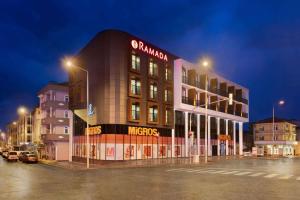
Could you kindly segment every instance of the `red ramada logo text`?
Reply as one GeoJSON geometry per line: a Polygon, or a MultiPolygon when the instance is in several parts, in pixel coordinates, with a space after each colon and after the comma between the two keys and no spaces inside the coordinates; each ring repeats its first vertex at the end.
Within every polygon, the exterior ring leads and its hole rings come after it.
{"type": "Polygon", "coordinates": [[[131,42],[131,46],[135,49],[141,50],[142,51],[148,54],[156,57],[162,60],[167,61],[168,61],[167,55],[163,53],[160,51],[154,49],[150,47],[149,47],[146,45],[141,41],[132,40],[131,42]]]}

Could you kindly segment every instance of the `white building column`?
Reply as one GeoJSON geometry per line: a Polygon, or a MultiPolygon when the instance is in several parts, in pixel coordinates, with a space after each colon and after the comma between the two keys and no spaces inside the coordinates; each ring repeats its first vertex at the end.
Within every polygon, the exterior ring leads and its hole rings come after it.
{"type": "Polygon", "coordinates": [[[233,152],[234,150],[233,155],[236,155],[236,123],[237,122],[233,121],[233,152]]]}
{"type": "MultiPolygon", "coordinates": [[[[226,137],[228,137],[228,119],[225,119],[225,123],[226,137]]],[[[228,141],[226,138],[226,156],[230,155],[229,154],[228,141]]]]}
{"type": "Polygon", "coordinates": [[[217,138],[218,136],[217,141],[217,156],[220,156],[220,142],[219,138],[220,132],[220,119],[218,116],[217,121],[217,138]]]}
{"type": "Polygon", "coordinates": [[[208,116],[208,156],[212,156],[211,145],[211,118],[212,117],[208,116]]]}
{"type": "Polygon", "coordinates": [[[197,154],[200,155],[200,114],[197,114],[197,154]]]}
{"type": "Polygon", "coordinates": [[[188,157],[188,112],[185,112],[185,157],[188,157]]]}
{"type": "Polygon", "coordinates": [[[172,129],[171,136],[171,151],[172,157],[175,157],[175,129],[172,129]]]}
{"type": "Polygon", "coordinates": [[[243,122],[239,122],[239,155],[243,155],[243,122]]]}

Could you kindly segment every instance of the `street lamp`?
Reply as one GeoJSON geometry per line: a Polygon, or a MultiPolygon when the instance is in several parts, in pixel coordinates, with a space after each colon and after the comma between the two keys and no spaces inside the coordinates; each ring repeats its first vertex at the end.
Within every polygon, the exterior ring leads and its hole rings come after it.
{"type": "Polygon", "coordinates": [[[87,145],[86,149],[87,155],[87,168],[89,168],[89,154],[90,150],[89,133],[89,74],[88,70],[85,69],[76,65],[69,59],[68,59],[64,61],[64,66],[70,70],[72,68],[76,68],[81,70],[85,72],[87,77],[86,86],[86,115],[87,113],[86,120],[86,124],[87,122],[86,129],[86,137],[87,145]]]}
{"type": "MultiPolygon", "coordinates": [[[[27,114],[28,110],[25,106],[21,106],[17,109],[17,113],[18,113],[20,117],[24,117],[24,143],[25,141],[26,122],[25,115],[27,114]]],[[[17,145],[19,145],[19,140],[18,136],[19,134],[17,134],[17,145]]],[[[23,133],[20,133],[20,135],[21,134],[23,133]]],[[[20,130],[18,131],[20,132],[20,130]]]]}
{"type": "MultiPolygon", "coordinates": [[[[275,106],[273,103],[273,114],[272,129],[272,138],[273,142],[272,149],[272,155],[274,155],[274,149],[275,135],[275,106]]],[[[285,101],[284,100],[280,100],[279,102],[278,100],[278,106],[281,106],[285,104],[285,101]]]]}
{"type": "MultiPolygon", "coordinates": [[[[209,162],[208,161],[208,76],[206,73],[205,90],[205,163],[209,162]]],[[[200,64],[203,68],[207,70],[208,69],[212,66],[212,64],[211,60],[207,58],[202,58],[204,59],[200,60],[200,64]]]]}

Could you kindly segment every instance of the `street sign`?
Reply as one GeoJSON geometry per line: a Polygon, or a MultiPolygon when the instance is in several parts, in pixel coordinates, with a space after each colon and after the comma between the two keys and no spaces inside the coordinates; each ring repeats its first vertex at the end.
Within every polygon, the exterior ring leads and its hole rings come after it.
{"type": "Polygon", "coordinates": [[[88,116],[90,116],[94,115],[94,109],[92,104],[89,104],[88,109],[88,116]]]}

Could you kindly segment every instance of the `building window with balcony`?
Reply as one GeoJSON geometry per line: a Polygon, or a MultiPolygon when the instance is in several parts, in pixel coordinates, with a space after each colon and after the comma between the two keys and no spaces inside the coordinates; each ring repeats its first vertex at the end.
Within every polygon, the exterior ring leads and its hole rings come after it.
{"type": "Polygon", "coordinates": [[[68,126],[65,126],[64,129],[64,133],[67,134],[69,133],[68,126]]]}
{"type": "Polygon", "coordinates": [[[64,112],[64,117],[67,118],[69,117],[69,114],[67,110],[65,111],[64,112]]]}
{"type": "Polygon", "coordinates": [[[169,81],[173,79],[172,78],[171,69],[167,67],[165,69],[165,80],[169,81]]]}
{"type": "Polygon", "coordinates": [[[149,106],[148,112],[148,116],[149,122],[158,122],[158,107],[156,106],[151,106],[150,108],[149,106]]]}
{"type": "Polygon", "coordinates": [[[158,76],[158,68],[157,63],[156,63],[151,60],[150,59],[149,66],[149,75],[152,76],[158,76]]]}
{"type": "Polygon", "coordinates": [[[131,87],[130,85],[131,90],[131,94],[136,95],[140,95],[141,93],[141,83],[139,79],[131,79],[131,83],[130,81],[131,87]]]}
{"type": "Polygon", "coordinates": [[[138,103],[132,103],[131,108],[131,119],[134,120],[140,120],[140,104],[138,103]]]}
{"type": "Polygon", "coordinates": [[[182,103],[186,103],[187,105],[188,101],[187,92],[186,88],[183,87],[182,90],[182,103]]]}
{"type": "Polygon", "coordinates": [[[131,69],[135,70],[136,71],[140,71],[140,57],[134,54],[132,54],[131,59],[132,63],[131,61],[131,69]]]}
{"type": "Polygon", "coordinates": [[[149,93],[150,91],[150,99],[157,99],[157,86],[154,82],[153,84],[150,84],[149,93]]]}
{"type": "Polygon", "coordinates": [[[182,83],[183,83],[187,84],[188,82],[187,73],[185,68],[183,66],[182,68],[182,83]]]}

